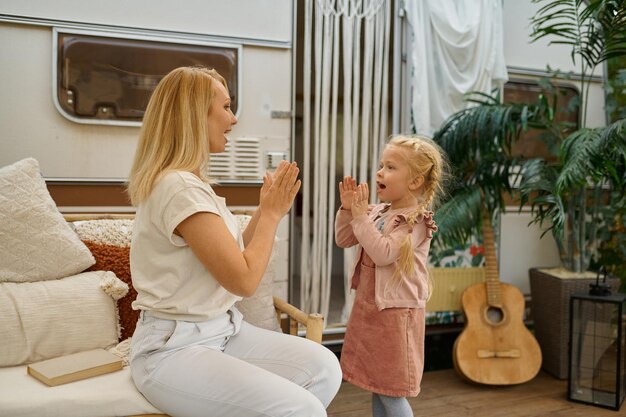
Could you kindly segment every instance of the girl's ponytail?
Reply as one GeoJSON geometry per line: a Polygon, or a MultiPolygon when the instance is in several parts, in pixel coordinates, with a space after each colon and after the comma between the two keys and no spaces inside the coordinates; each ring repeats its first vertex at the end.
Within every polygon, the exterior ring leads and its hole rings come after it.
{"type": "MultiPolygon", "coordinates": [[[[412,276],[416,273],[413,256],[413,242],[412,233],[413,227],[418,216],[424,213],[425,209],[423,207],[419,207],[418,209],[410,213],[407,219],[407,223],[409,226],[409,232],[401,245],[400,254],[395,272],[390,281],[386,284],[385,291],[385,295],[397,289],[401,283],[403,276],[412,276]]],[[[432,292],[430,289],[432,285],[429,285],[429,299],[432,292]]]]}
{"type": "MultiPolygon", "coordinates": [[[[402,244],[396,270],[384,290],[385,294],[391,291],[395,291],[400,286],[403,276],[411,277],[416,273],[413,256],[413,245],[412,232],[416,219],[430,209],[444,192],[444,184],[447,180],[448,164],[442,149],[432,139],[423,136],[396,136],[389,141],[387,145],[399,147],[405,151],[406,160],[413,178],[423,177],[424,181],[418,199],[418,208],[407,217],[407,222],[409,226],[409,232],[402,244]]],[[[428,300],[433,292],[433,283],[429,274],[428,281],[428,300]]]]}

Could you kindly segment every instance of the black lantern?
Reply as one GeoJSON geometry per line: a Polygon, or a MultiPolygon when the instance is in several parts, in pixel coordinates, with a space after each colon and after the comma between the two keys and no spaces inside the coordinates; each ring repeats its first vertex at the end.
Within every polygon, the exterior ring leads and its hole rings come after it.
{"type": "Polygon", "coordinates": [[[570,304],[570,334],[569,359],[568,400],[575,401],[612,409],[618,411],[626,395],[626,360],[625,356],[626,338],[624,315],[626,311],[626,294],[611,294],[610,288],[606,283],[606,272],[603,282],[599,282],[599,273],[595,284],[591,284],[589,293],[579,293],[571,295],[570,304]]]}

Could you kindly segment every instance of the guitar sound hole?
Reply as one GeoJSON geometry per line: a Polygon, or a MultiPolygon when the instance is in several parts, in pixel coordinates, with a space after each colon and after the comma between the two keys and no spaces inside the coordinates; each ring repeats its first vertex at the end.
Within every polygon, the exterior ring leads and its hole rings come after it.
{"type": "Polygon", "coordinates": [[[486,312],[486,317],[489,322],[494,325],[500,324],[503,320],[504,319],[504,315],[502,309],[495,307],[489,307],[486,312]]]}

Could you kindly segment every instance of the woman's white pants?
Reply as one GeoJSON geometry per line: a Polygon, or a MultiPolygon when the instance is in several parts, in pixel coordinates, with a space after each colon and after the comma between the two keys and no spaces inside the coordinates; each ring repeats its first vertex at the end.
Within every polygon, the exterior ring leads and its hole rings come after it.
{"type": "Polygon", "coordinates": [[[136,386],[154,406],[173,417],[203,417],[290,416],[299,417],[326,416],[326,408],[338,391],[341,381],[341,370],[336,356],[325,347],[306,339],[259,328],[233,318],[233,311],[211,321],[196,323],[161,319],[142,313],[131,341],[131,373],[136,386]]]}

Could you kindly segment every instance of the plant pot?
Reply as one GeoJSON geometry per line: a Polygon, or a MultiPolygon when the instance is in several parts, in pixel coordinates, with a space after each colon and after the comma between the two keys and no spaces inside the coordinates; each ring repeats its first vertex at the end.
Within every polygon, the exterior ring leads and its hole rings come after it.
{"type": "MultiPolygon", "coordinates": [[[[568,379],[568,349],[570,326],[570,297],[572,293],[589,292],[589,284],[595,283],[597,274],[593,272],[576,273],[560,268],[531,268],[529,272],[531,295],[531,313],[534,323],[534,333],[542,352],[542,369],[559,379],[568,379]]],[[[607,282],[611,287],[614,293],[618,292],[620,281],[617,277],[607,277],[607,282]]]]}

